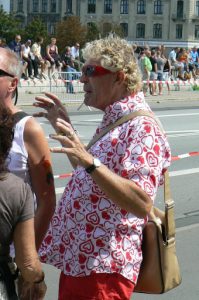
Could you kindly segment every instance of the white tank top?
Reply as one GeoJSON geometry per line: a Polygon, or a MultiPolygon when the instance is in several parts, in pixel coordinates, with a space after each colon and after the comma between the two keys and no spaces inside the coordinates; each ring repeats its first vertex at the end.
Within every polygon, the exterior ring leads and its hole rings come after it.
{"type": "MultiPolygon", "coordinates": [[[[26,116],[19,120],[16,124],[14,130],[14,137],[10,151],[8,157],[8,169],[13,173],[24,180],[26,182],[30,184],[31,187],[31,182],[29,173],[28,162],[28,155],[24,142],[24,130],[26,122],[32,117],[30,116],[26,116]]],[[[10,255],[11,257],[15,257],[15,251],[13,243],[10,246],[10,255]]],[[[34,195],[34,206],[36,206],[36,200],[34,195]]]]}
{"type": "Polygon", "coordinates": [[[14,133],[14,137],[11,149],[10,150],[8,158],[8,169],[13,173],[19,177],[23,179],[23,180],[31,185],[29,172],[28,163],[28,155],[24,142],[24,130],[26,122],[32,117],[30,116],[26,116],[16,123],[14,133]]]}

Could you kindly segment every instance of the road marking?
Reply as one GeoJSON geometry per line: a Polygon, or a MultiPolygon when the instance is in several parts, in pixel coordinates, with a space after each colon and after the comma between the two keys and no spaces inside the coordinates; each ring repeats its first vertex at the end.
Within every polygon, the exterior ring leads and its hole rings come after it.
{"type": "MultiPolygon", "coordinates": [[[[173,117],[177,117],[192,116],[198,116],[199,114],[199,113],[182,113],[178,114],[172,114],[160,115],[156,114],[156,115],[158,118],[173,117]]],[[[81,120],[77,121],[79,122],[75,121],[78,123],[82,123],[95,122],[101,122],[102,118],[98,119],[100,118],[93,118],[95,119],[81,120]]]]}
{"type": "Polygon", "coordinates": [[[179,228],[176,228],[176,233],[180,233],[186,231],[197,228],[199,227],[199,223],[195,223],[197,224],[186,225],[188,226],[183,226],[179,228]]]}
{"type": "Polygon", "coordinates": [[[161,115],[155,115],[159,118],[170,117],[175,117],[190,116],[195,116],[199,115],[199,113],[188,113],[184,114],[186,113],[183,113],[179,114],[175,114],[161,115]]]}
{"type": "Polygon", "coordinates": [[[181,130],[177,131],[179,130],[170,131],[166,131],[167,134],[173,133],[177,133],[175,134],[180,133],[185,133],[198,132],[199,134],[199,130],[197,129],[194,129],[190,130],[181,130]]]}
{"type": "Polygon", "coordinates": [[[177,171],[173,171],[169,172],[170,177],[174,177],[178,176],[189,175],[199,173],[199,168],[193,168],[191,169],[181,170],[177,171]]]}
{"type": "Polygon", "coordinates": [[[166,131],[166,133],[169,138],[173,138],[184,137],[195,136],[199,135],[199,132],[188,133],[174,134],[168,134],[166,131]]]}
{"type": "Polygon", "coordinates": [[[54,189],[56,190],[56,194],[62,194],[64,191],[65,187],[60,187],[62,188],[58,188],[54,189]]]}

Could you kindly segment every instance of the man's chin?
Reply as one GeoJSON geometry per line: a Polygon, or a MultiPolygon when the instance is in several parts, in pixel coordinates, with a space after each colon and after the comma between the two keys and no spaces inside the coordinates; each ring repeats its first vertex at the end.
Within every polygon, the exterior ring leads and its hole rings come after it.
{"type": "Polygon", "coordinates": [[[91,106],[91,103],[88,98],[84,98],[84,104],[87,106],[91,106]]]}

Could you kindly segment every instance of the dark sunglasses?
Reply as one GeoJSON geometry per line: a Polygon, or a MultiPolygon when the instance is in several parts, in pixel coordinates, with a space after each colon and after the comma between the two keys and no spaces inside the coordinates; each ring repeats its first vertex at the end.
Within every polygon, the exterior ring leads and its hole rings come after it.
{"type": "MultiPolygon", "coordinates": [[[[4,77],[7,76],[13,78],[16,76],[14,75],[10,74],[5,71],[1,69],[0,70],[0,77],[4,77]]],[[[15,100],[14,105],[18,104],[17,103],[18,97],[18,90],[16,87],[15,94],[15,100]]]]}
{"type": "Polygon", "coordinates": [[[103,66],[95,65],[86,65],[82,67],[82,75],[84,75],[88,77],[101,76],[112,73],[113,72],[109,70],[102,67],[103,66]]]}
{"type": "Polygon", "coordinates": [[[16,76],[11,74],[10,74],[5,71],[1,69],[0,70],[0,77],[5,77],[6,76],[14,78],[16,76]]]}

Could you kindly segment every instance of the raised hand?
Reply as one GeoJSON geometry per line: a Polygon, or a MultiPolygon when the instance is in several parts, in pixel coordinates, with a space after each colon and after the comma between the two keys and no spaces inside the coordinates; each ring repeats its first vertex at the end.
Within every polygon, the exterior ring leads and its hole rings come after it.
{"type": "Polygon", "coordinates": [[[93,158],[91,154],[87,152],[85,146],[80,140],[78,136],[75,132],[71,125],[62,119],[57,119],[56,126],[58,134],[51,134],[50,137],[60,142],[62,146],[63,147],[58,147],[50,148],[51,152],[60,153],[66,153],[68,156],[73,166],[76,167],[77,165],[81,166],[86,167],[91,164],[92,164],[93,158]]]}
{"type": "Polygon", "coordinates": [[[47,92],[46,91],[45,96],[37,96],[35,99],[36,102],[33,103],[33,106],[41,108],[45,110],[46,111],[43,111],[36,113],[33,114],[34,117],[43,117],[47,118],[53,127],[56,131],[57,132],[59,132],[58,128],[56,126],[56,122],[58,118],[62,119],[69,123],[70,123],[70,120],[67,111],[65,107],[57,96],[51,93],[47,92]]]}

